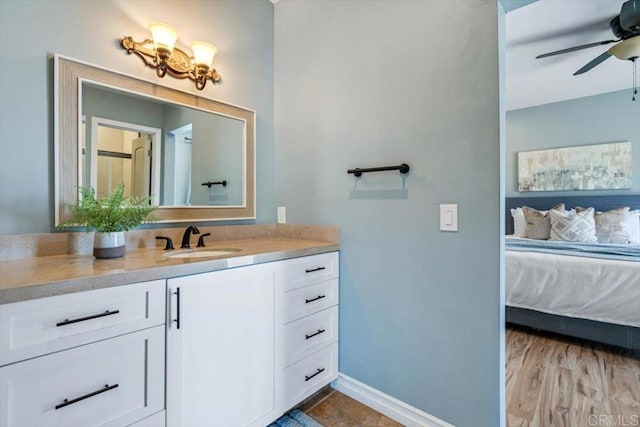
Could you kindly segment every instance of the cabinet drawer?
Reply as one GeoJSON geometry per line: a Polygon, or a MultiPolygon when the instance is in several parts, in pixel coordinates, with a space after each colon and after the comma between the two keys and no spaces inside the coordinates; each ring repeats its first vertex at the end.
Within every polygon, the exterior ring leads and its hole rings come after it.
{"type": "Polygon", "coordinates": [[[284,291],[295,289],[339,277],[339,261],[338,252],[329,253],[297,258],[285,261],[283,270],[281,275],[282,287],[284,291]]]}
{"type": "Polygon", "coordinates": [[[165,301],[165,280],[141,283],[7,304],[0,306],[0,365],[2,365],[104,339],[164,323],[165,301]]]}
{"type": "Polygon", "coordinates": [[[310,356],[291,366],[285,370],[286,396],[286,401],[287,407],[291,407],[297,404],[337,378],[338,368],[338,344],[336,343],[310,356]]]}
{"type": "Polygon", "coordinates": [[[129,427],[166,427],[166,411],[160,411],[144,419],[129,425],[129,427]]]}
{"type": "Polygon", "coordinates": [[[290,323],[285,326],[284,338],[285,340],[285,367],[294,363],[330,344],[338,341],[338,307],[335,306],[322,311],[290,323]]]}
{"type": "Polygon", "coordinates": [[[283,294],[283,324],[317,312],[338,304],[338,278],[287,292],[283,294]]]}
{"type": "Polygon", "coordinates": [[[18,363],[0,368],[0,427],[69,426],[119,426],[131,424],[164,408],[164,326],[156,327],[18,363]]]}

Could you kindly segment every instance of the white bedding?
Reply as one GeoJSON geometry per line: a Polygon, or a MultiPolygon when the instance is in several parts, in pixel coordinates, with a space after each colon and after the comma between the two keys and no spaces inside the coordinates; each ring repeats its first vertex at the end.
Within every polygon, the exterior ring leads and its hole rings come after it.
{"type": "Polygon", "coordinates": [[[510,306],[535,310],[547,313],[631,326],[640,327],[640,263],[627,261],[602,259],[533,252],[506,251],[506,272],[505,276],[506,292],[506,304],[510,306]]]}

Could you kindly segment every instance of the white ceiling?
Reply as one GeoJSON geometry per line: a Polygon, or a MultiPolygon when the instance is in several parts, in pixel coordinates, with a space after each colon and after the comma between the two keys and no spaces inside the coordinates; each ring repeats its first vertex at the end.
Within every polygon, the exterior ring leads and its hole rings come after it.
{"type": "Polygon", "coordinates": [[[607,22],[619,13],[624,0],[540,0],[507,13],[505,26],[506,38],[506,109],[511,110],[630,88],[633,86],[633,64],[629,61],[622,61],[612,57],[585,74],[573,76],[574,72],[609,48],[613,44],[595,47],[543,59],[535,59],[536,55],[593,42],[615,39],[607,22]]]}

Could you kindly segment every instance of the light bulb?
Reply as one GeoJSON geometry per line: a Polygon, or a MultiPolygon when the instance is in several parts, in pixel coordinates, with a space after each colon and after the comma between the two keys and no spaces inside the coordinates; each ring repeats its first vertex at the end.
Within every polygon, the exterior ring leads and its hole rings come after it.
{"type": "Polygon", "coordinates": [[[197,66],[206,66],[208,70],[211,67],[213,62],[214,57],[218,51],[216,47],[209,43],[200,41],[196,41],[191,44],[191,48],[193,52],[195,64],[197,66]]]}
{"type": "Polygon", "coordinates": [[[155,22],[150,25],[150,30],[152,34],[153,39],[156,50],[163,49],[172,52],[174,48],[177,37],[177,31],[172,27],[163,23],[155,22]]]}

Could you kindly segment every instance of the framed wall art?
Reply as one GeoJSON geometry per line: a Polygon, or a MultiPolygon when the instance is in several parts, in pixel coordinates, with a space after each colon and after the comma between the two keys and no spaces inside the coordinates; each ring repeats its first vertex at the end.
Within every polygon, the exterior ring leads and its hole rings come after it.
{"type": "Polygon", "coordinates": [[[632,161],[632,142],[616,142],[611,143],[569,147],[523,152],[518,152],[518,192],[534,191],[591,190],[614,189],[631,189],[632,161]]]}

